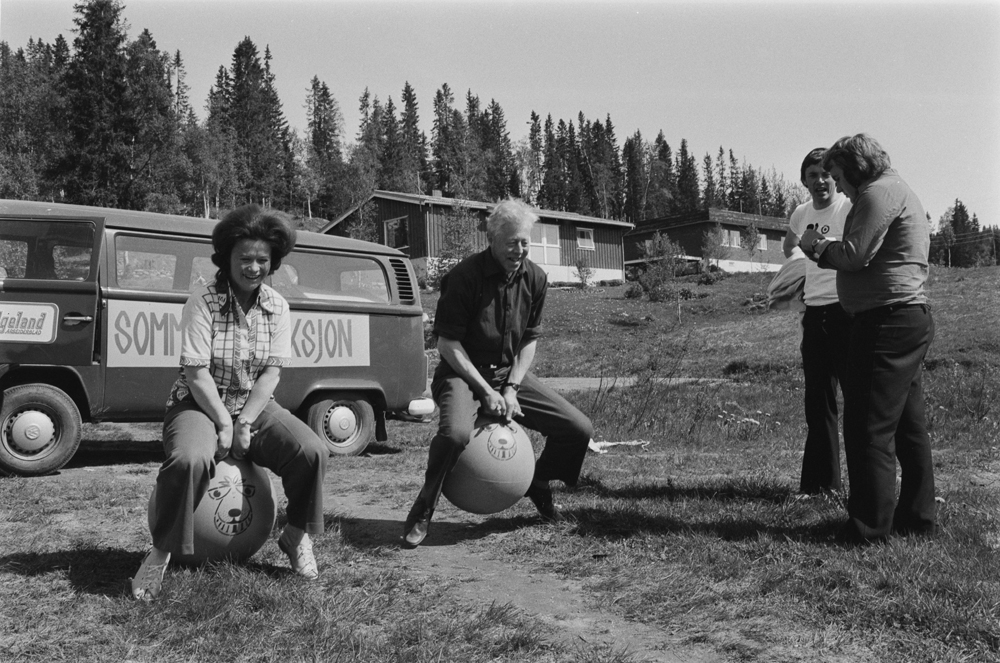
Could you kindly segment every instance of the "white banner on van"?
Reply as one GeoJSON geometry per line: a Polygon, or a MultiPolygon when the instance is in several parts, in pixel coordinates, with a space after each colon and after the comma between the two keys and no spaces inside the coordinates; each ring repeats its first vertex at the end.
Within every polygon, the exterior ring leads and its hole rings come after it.
{"type": "Polygon", "coordinates": [[[359,315],[295,312],[292,316],[292,367],[370,366],[369,332],[369,318],[365,315],[359,315]]]}
{"type": "Polygon", "coordinates": [[[178,367],[180,348],[180,322],[183,308],[181,304],[110,300],[108,304],[109,322],[107,352],[108,356],[107,365],[112,368],[133,367],[178,367]]]}
{"type": "Polygon", "coordinates": [[[55,340],[56,322],[58,318],[58,307],[52,304],[19,302],[0,302],[0,342],[43,344],[50,343],[55,340]]]}
{"type": "MultiPolygon", "coordinates": [[[[180,322],[184,305],[176,304],[113,300],[109,304],[108,356],[107,365],[113,368],[136,367],[178,367],[181,347],[180,322]]],[[[292,367],[370,366],[369,316],[331,313],[292,312],[292,367]]]]}

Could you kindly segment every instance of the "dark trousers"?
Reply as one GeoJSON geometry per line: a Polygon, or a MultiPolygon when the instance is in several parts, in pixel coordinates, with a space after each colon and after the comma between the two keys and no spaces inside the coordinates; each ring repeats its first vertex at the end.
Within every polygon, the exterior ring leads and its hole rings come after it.
{"type": "MultiPolygon", "coordinates": [[[[542,453],[536,462],[534,481],[559,480],[572,487],[577,482],[593,431],[590,420],[558,393],[542,384],[530,371],[523,379],[517,396],[523,415],[514,419],[522,426],[539,432],[546,436],[546,443],[542,453]]],[[[439,429],[431,443],[424,485],[411,512],[409,520],[417,518],[426,510],[434,512],[445,478],[470,440],[479,405],[476,396],[465,380],[444,366],[435,373],[431,391],[440,410],[439,429]]],[[[480,372],[496,389],[505,381],[506,371],[485,370],[480,372]]]]}
{"type": "Polygon", "coordinates": [[[882,539],[891,533],[933,533],[936,516],[934,478],[929,436],[926,431],[922,377],[922,363],[934,335],[934,324],[928,305],[906,305],[883,307],[856,315],[851,330],[848,358],[849,363],[844,420],[844,430],[850,488],[848,511],[851,521],[861,535],[870,540],[882,539]],[[901,483],[898,504],[896,497],[896,459],[901,469],[901,483]]]}
{"type": "MultiPolygon", "coordinates": [[[[163,441],[166,458],[157,475],[155,515],[151,530],[154,547],[164,551],[187,555],[193,554],[194,512],[207,490],[210,479],[214,476],[217,439],[215,424],[195,403],[183,402],[168,410],[164,420],[163,441]]],[[[311,534],[321,534],[324,528],[322,489],[328,452],[324,444],[306,424],[272,401],[252,424],[253,436],[245,458],[280,475],[288,502],[286,510],[288,523],[311,534]]]]}
{"type": "Polygon", "coordinates": [[[838,382],[843,392],[846,354],[851,326],[851,319],[838,302],[824,306],[807,306],[802,319],[803,334],[801,348],[805,381],[805,417],[808,429],[803,458],[800,482],[800,492],[808,494],[840,490],[842,486],[841,475],[837,394],[838,382]]]}

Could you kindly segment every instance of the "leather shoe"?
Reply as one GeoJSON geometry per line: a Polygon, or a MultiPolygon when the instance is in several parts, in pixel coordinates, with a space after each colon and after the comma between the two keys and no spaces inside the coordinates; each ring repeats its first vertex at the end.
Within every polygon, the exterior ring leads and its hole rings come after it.
{"type": "Polygon", "coordinates": [[[559,509],[554,503],[553,496],[551,489],[547,484],[543,485],[537,485],[532,483],[527,491],[525,495],[532,501],[542,518],[549,522],[557,522],[563,519],[559,509]]]}
{"type": "Polygon", "coordinates": [[[419,497],[411,509],[404,524],[404,532],[403,545],[407,548],[415,548],[420,545],[427,535],[433,511],[427,508],[425,502],[419,497]]]}

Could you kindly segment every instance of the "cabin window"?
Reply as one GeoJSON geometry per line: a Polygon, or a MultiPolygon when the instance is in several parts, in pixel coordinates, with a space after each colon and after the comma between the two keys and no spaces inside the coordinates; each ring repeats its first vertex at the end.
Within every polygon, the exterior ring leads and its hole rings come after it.
{"type": "Polygon", "coordinates": [[[559,226],[554,224],[536,223],[532,226],[529,254],[530,259],[537,264],[546,265],[560,265],[559,226]]]}

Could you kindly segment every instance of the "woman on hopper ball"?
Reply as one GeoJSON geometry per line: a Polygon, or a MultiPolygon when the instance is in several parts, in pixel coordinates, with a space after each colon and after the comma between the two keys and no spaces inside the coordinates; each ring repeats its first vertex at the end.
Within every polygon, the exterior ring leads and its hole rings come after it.
{"type": "Polygon", "coordinates": [[[218,268],[215,280],[192,291],[182,313],[180,373],[169,395],[163,429],[164,460],[157,478],[151,548],[132,581],[132,597],[148,601],[157,597],[172,553],[193,554],[194,511],[206,491],[217,461],[229,455],[236,459],[245,458],[280,475],[288,501],[288,523],[277,541],[296,573],[311,580],[319,576],[309,537],[323,532],[322,488],[327,456],[326,448],[309,427],[271,399],[283,366],[291,360],[290,310],[284,298],[263,282],[295,245],[295,231],[275,212],[248,205],[229,212],[213,229],[213,262],[218,268]]]}
{"type": "Polygon", "coordinates": [[[837,292],[843,308],[853,316],[847,353],[847,384],[844,393],[844,438],[850,489],[847,521],[839,536],[847,543],[863,543],[884,540],[890,535],[933,535],[936,531],[936,503],[930,441],[926,430],[921,366],[934,335],[934,325],[924,288],[928,274],[929,226],[921,201],[891,167],[889,156],[875,140],[864,133],[838,140],[824,155],[823,166],[854,205],[846,218],[842,241],[830,241],[814,230],[804,232],[799,247],[822,268],[837,269],[837,292]],[[902,476],[898,503],[896,497],[896,464],[898,459],[902,476]]]}

